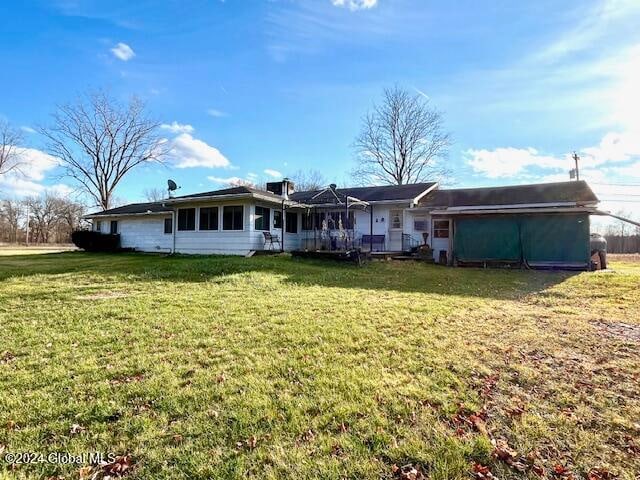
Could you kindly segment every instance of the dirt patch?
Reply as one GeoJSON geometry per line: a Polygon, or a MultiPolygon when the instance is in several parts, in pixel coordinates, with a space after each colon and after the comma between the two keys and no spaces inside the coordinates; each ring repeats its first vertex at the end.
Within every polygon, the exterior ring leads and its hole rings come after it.
{"type": "Polygon", "coordinates": [[[120,298],[124,298],[129,296],[129,294],[122,292],[113,291],[111,292],[97,292],[92,294],[84,295],[76,297],[76,299],[81,300],[103,300],[120,298]]]}
{"type": "Polygon", "coordinates": [[[640,325],[629,324],[620,322],[595,322],[595,327],[603,334],[615,338],[640,343],[640,325]]]}

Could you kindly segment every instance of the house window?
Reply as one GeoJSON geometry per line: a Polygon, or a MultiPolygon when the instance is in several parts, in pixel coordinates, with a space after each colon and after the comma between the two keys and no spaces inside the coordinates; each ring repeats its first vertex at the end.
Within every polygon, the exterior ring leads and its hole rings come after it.
{"type": "Polygon", "coordinates": [[[402,210],[391,210],[390,213],[390,229],[400,230],[403,228],[402,215],[402,210]]]}
{"type": "Polygon", "coordinates": [[[270,209],[265,207],[257,206],[256,205],[255,209],[254,230],[261,230],[266,231],[270,230],[270,209]]]}
{"type": "Polygon", "coordinates": [[[173,230],[172,219],[171,217],[164,219],[164,233],[167,234],[171,234],[173,230]]]}
{"type": "Polygon", "coordinates": [[[286,212],[286,227],[285,229],[286,233],[297,233],[298,229],[298,216],[296,212],[286,212]]]}
{"type": "Polygon", "coordinates": [[[434,231],[433,234],[434,238],[449,238],[449,220],[435,220],[433,223],[433,227],[434,231]]]}
{"type": "Polygon", "coordinates": [[[302,215],[302,224],[301,228],[304,232],[305,231],[313,230],[313,215],[309,212],[303,212],[302,215]]]}
{"type": "Polygon", "coordinates": [[[281,229],[282,227],[282,212],[279,210],[274,210],[274,218],[273,227],[281,229]]]}
{"type": "Polygon", "coordinates": [[[101,232],[102,228],[102,223],[101,221],[97,221],[95,226],[95,230],[98,232],[101,232]]]}
{"type": "Polygon", "coordinates": [[[178,209],[178,231],[191,231],[195,230],[195,208],[187,208],[183,209],[178,209]]]}
{"type": "Polygon", "coordinates": [[[110,224],[110,233],[113,234],[117,234],[118,232],[118,221],[111,221],[110,224]]]}
{"type": "Polygon", "coordinates": [[[218,207],[209,207],[205,208],[200,208],[199,225],[199,230],[218,230],[218,207]]]}
{"type": "Polygon", "coordinates": [[[428,231],[428,221],[427,216],[421,215],[417,215],[419,216],[414,216],[414,230],[417,231],[428,231]]]}
{"type": "Polygon", "coordinates": [[[223,206],[223,230],[243,230],[243,206],[223,206]]]}

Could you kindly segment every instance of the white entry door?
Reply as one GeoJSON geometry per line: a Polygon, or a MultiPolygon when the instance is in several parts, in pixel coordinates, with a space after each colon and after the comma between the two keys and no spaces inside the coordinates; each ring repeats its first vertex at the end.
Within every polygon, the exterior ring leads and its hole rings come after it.
{"type": "Polygon", "coordinates": [[[388,234],[388,239],[386,249],[390,251],[402,251],[403,216],[403,210],[399,209],[393,209],[389,211],[388,234]]]}

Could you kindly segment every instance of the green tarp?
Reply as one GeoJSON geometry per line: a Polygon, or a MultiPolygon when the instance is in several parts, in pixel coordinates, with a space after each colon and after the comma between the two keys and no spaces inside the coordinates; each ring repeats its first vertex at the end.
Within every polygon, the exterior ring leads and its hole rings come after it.
{"type": "Polygon", "coordinates": [[[539,214],[537,215],[492,215],[469,217],[460,217],[455,219],[454,255],[460,261],[511,261],[567,263],[575,263],[588,264],[590,255],[589,246],[589,219],[587,214],[539,214]]]}

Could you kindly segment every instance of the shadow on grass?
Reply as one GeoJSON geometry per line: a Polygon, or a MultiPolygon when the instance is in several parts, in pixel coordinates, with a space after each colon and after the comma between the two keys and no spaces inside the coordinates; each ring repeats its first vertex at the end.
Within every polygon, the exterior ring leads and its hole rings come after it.
{"type": "Polygon", "coordinates": [[[549,272],[493,269],[451,268],[412,262],[373,262],[359,268],[349,264],[320,260],[292,258],[288,255],[278,256],[261,256],[249,258],[233,256],[190,256],[186,255],[166,256],[136,253],[107,254],[78,252],[66,252],[37,255],[21,255],[0,257],[0,282],[13,278],[78,273],[91,276],[124,276],[133,281],[204,282],[240,274],[255,272],[265,272],[283,276],[285,283],[300,285],[426,293],[508,299],[544,290],[569,278],[577,272],[549,272]]]}

